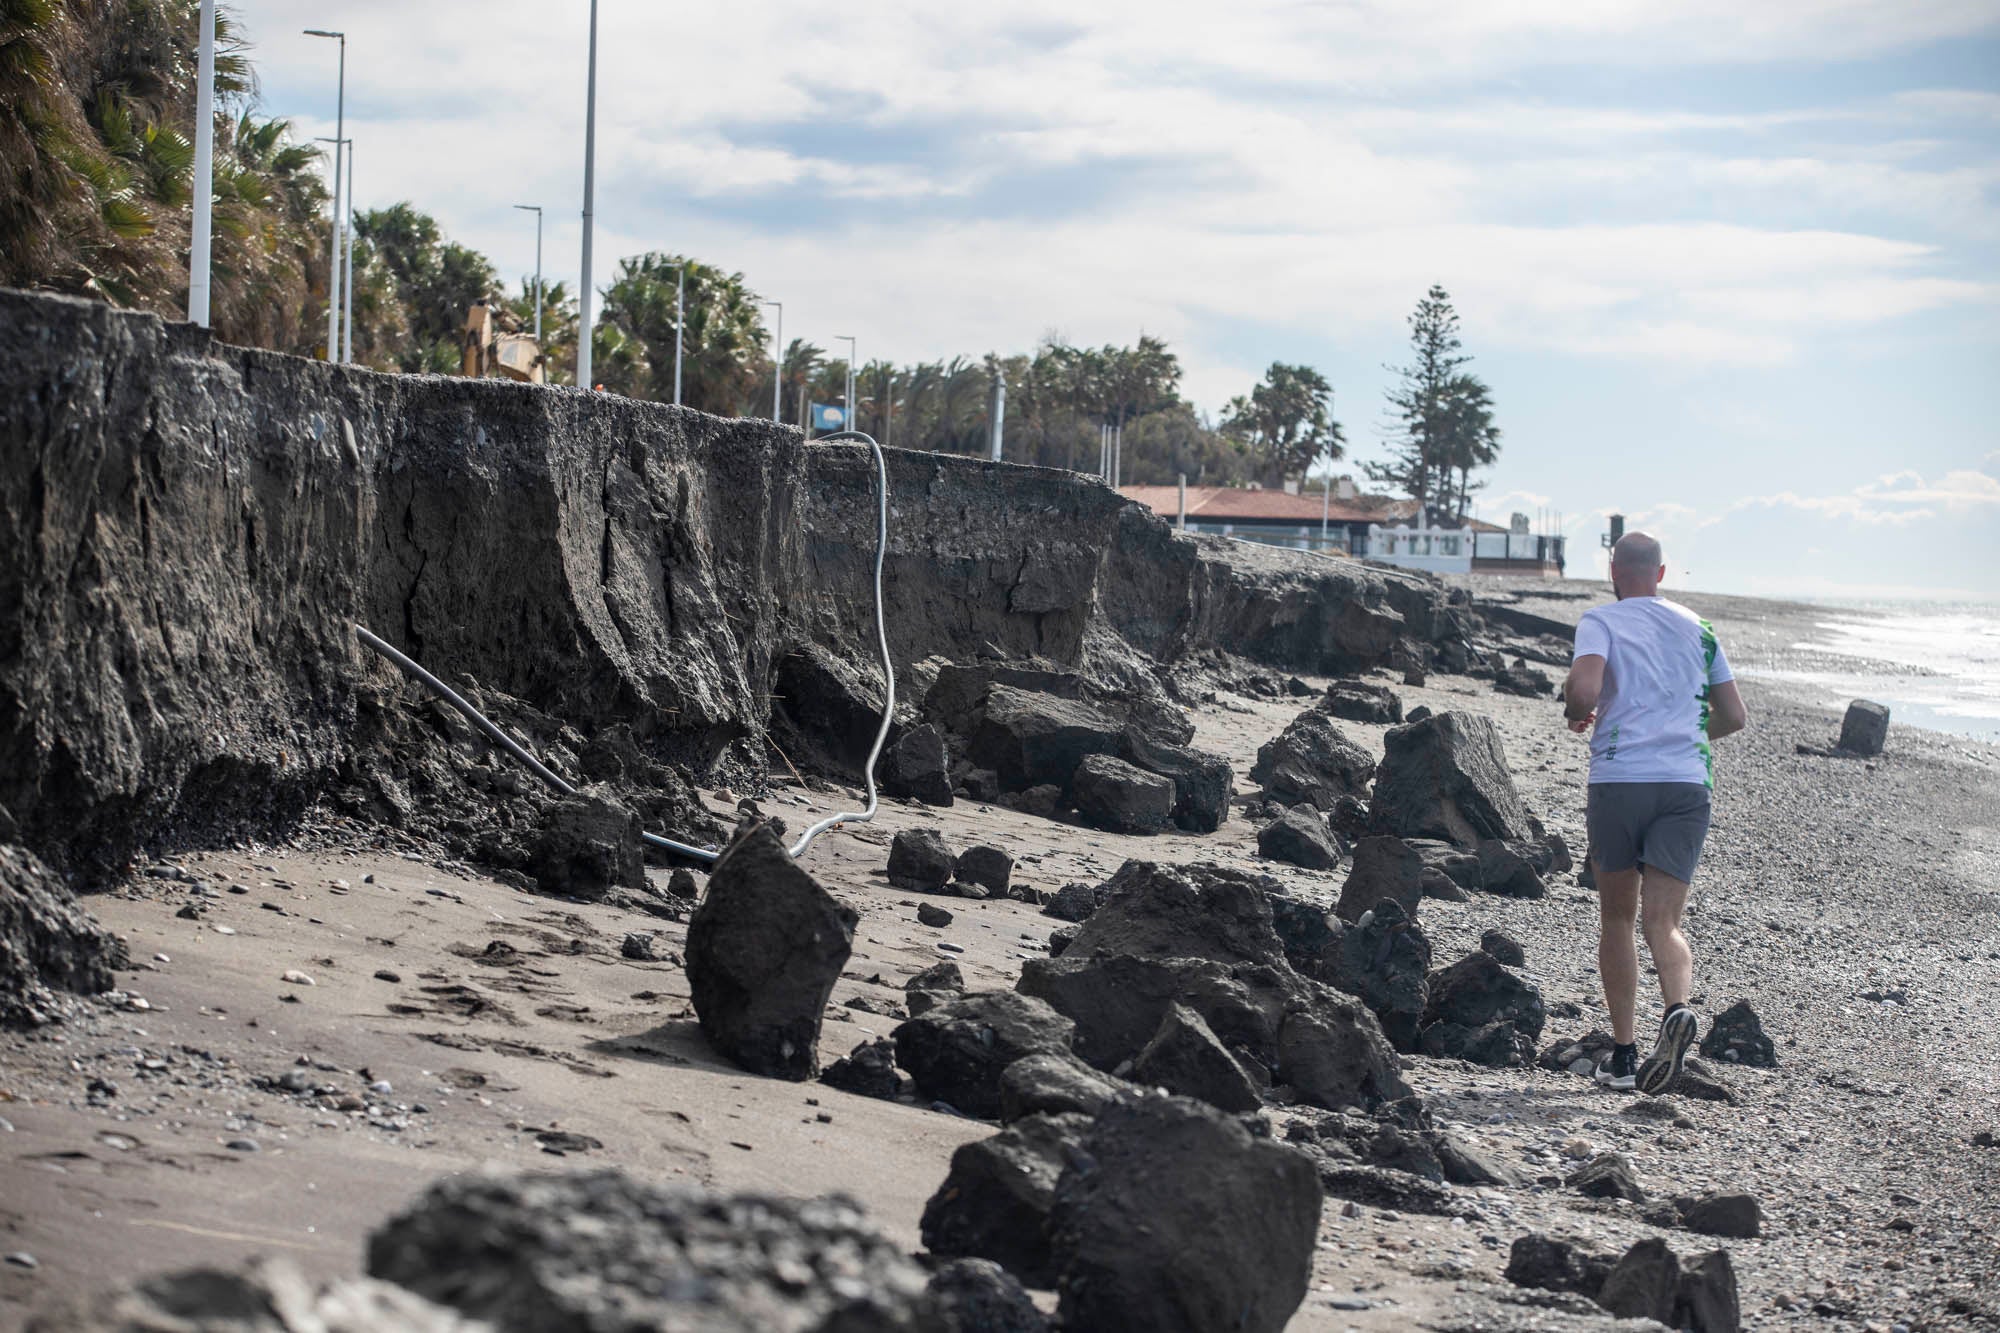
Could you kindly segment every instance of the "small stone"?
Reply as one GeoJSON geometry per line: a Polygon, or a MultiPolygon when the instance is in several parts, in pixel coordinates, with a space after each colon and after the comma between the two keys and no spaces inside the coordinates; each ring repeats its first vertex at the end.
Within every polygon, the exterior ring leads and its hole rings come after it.
{"type": "Polygon", "coordinates": [[[237,933],[233,928],[226,926],[212,926],[213,932],[219,935],[232,936],[237,933]]]}
{"type": "Polygon", "coordinates": [[[23,1251],[17,1251],[5,1254],[5,1263],[29,1270],[38,1269],[39,1261],[30,1253],[23,1251]]]}
{"type": "Polygon", "coordinates": [[[170,957],[164,953],[155,953],[152,960],[157,963],[166,964],[171,962],[170,957]]]}
{"type": "Polygon", "coordinates": [[[393,1091],[392,1084],[387,1080],[376,1080],[369,1085],[369,1091],[379,1096],[389,1096],[393,1091]]]}
{"type": "Polygon", "coordinates": [[[950,925],[954,919],[953,913],[932,903],[919,904],[917,915],[919,922],[926,926],[940,928],[950,925]]]}
{"type": "Polygon", "coordinates": [[[1593,1155],[1594,1149],[1591,1144],[1581,1138],[1572,1138],[1564,1143],[1561,1148],[1561,1152],[1565,1156],[1575,1160],[1587,1160],[1593,1155]]]}
{"type": "Polygon", "coordinates": [[[303,986],[315,986],[316,982],[311,976],[297,969],[288,969],[281,976],[281,981],[287,984],[303,986]]]}
{"type": "Polygon", "coordinates": [[[256,1140],[247,1137],[229,1140],[225,1145],[228,1150],[243,1153],[255,1153],[261,1150],[260,1146],[256,1140]]]}
{"type": "Polygon", "coordinates": [[[375,979],[391,983],[400,983],[402,979],[400,974],[388,969],[378,969],[373,974],[375,979]]]}
{"type": "Polygon", "coordinates": [[[625,935],[621,943],[621,955],[628,960],[641,961],[661,961],[656,945],[657,935],[652,932],[633,932],[625,935]]]}

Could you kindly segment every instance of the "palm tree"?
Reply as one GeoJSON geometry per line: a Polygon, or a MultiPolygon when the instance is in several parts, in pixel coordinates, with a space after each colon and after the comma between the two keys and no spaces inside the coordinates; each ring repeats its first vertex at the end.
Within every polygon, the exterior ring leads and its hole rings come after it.
{"type": "Polygon", "coordinates": [[[293,142],[288,120],[259,120],[248,111],[219,129],[214,174],[213,328],[224,340],[311,355],[319,346],[325,299],[327,260],[326,188],[315,169],[321,158],[315,146],[293,142]]]}
{"type": "Polygon", "coordinates": [[[605,290],[602,319],[593,332],[594,355],[604,368],[598,376],[607,387],[632,396],[671,402],[674,352],[676,264],[685,263],[686,288],[683,351],[683,403],[719,415],[750,415],[760,382],[767,388],[773,365],[765,351],[769,341],[756,297],[748,290],[740,273],[730,274],[681,256],[650,253],[621,260],[612,285],[605,290]]]}

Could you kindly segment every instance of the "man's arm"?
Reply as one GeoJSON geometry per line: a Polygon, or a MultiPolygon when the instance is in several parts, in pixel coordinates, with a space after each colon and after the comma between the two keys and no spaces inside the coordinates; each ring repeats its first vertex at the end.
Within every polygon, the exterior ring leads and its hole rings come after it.
{"type": "Polygon", "coordinates": [[[1747,724],[1747,711],[1735,681],[1733,679],[1711,686],[1709,697],[1710,707],[1707,734],[1711,741],[1742,731],[1747,724]]]}
{"type": "Polygon", "coordinates": [[[1563,688],[1565,714],[1570,730],[1580,733],[1586,731],[1594,720],[1595,710],[1601,697],[1606,658],[1595,654],[1586,654],[1575,659],[1563,688]]]}

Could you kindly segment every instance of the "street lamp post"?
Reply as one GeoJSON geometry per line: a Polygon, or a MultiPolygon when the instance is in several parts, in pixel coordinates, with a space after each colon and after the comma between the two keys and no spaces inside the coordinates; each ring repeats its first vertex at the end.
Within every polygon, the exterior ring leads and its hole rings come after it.
{"type": "Polygon", "coordinates": [[[334,177],[329,283],[328,337],[326,358],[330,363],[338,357],[341,277],[341,236],[343,216],[341,208],[342,148],[344,141],[344,82],[345,34],[339,31],[304,29],[305,35],[339,40],[339,52],[334,177]]]}
{"type": "Polygon", "coordinates": [[[190,282],[187,313],[189,321],[202,328],[210,325],[211,234],[213,185],[213,92],[215,80],[215,0],[202,0],[200,14],[195,150],[195,173],[189,259],[190,282]]]}
{"type": "Polygon", "coordinates": [[[353,181],[356,150],[351,138],[345,146],[347,158],[345,229],[345,254],[343,278],[344,304],[342,347],[342,361],[350,364],[353,360],[352,343],[354,302],[353,265],[355,236],[354,219],[355,210],[353,181]]]}
{"type": "Polygon", "coordinates": [[[857,346],[855,337],[851,335],[836,335],[835,340],[844,340],[850,343],[850,353],[847,359],[844,400],[844,419],[843,428],[847,430],[855,430],[854,402],[856,379],[856,356],[857,346]]]}
{"type": "Polygon", "coordinates": [[[535,212],[537,230],[535,284],[534,298],[535,302],[535,318],[534,335],[539,349],[542,337],[543,282],[542,277],[542,256],[543,210],[538,206],[515,204],[514,209],[535,212]]]}
{"type": "MultiPolygon", "coordinates": [[[[331,338],[326,359],[330,362],[344,362],[347,358],[341,347],[341,317],[349,308],[351,301],[351,234],[347,238],[347,245],[342,245],[342,228],[337,219],[334,229],[335,248],[333,253],[329,291],[332,320],[330,326],[331,338]],[[342,275],[344,265],[349,280],[343,288],[342,275]]],[[[314,141],[335,145],[337,164],[344,160],[348,183],[347,193],[351,196],[352,140],[318,137],[314,141]]],[[[336,200],[341,195],[337,189],[336,200]]],[[[346,202],[351,206],[351,198],[346,202]]]]}
{"type": "Polygon", "coordinates": [[[783,359],[782,320],[782,303],[774,300],[763,300],[759,303],[776,307],[776,316],[774,338],[774,377],[773,418],[774,422],[781,422],[781,402],[783,359]]]}
{"type": "Polygon", "coordinates": [[[673,404],[679,406],[682,402],[682,365],[685,281],[685,269],[687,261],[683,260],[666,265],[675,269],[677,274],[676,301],[675,382],[673,404]]]}
{"type": "Polygon", "coordinates": [[[591,0],[589,33],[584,194],[582,218],[581,277],[579,293],[579,345],[577,357],[577,383],[587,391],[592,388],[592,300],[591,271],[594,199],[595,98],[597,62],[597,0],[591,0]]]}

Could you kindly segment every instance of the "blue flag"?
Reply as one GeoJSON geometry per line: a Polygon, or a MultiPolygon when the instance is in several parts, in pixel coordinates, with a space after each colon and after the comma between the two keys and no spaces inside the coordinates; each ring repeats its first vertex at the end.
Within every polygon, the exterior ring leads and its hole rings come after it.
{"type": "Polygon", "coordinates": [[[814,432],[837,432],[847,428],[846,412],[841,405],[813,403],[811,407],[811,419],[814,432]]]}

